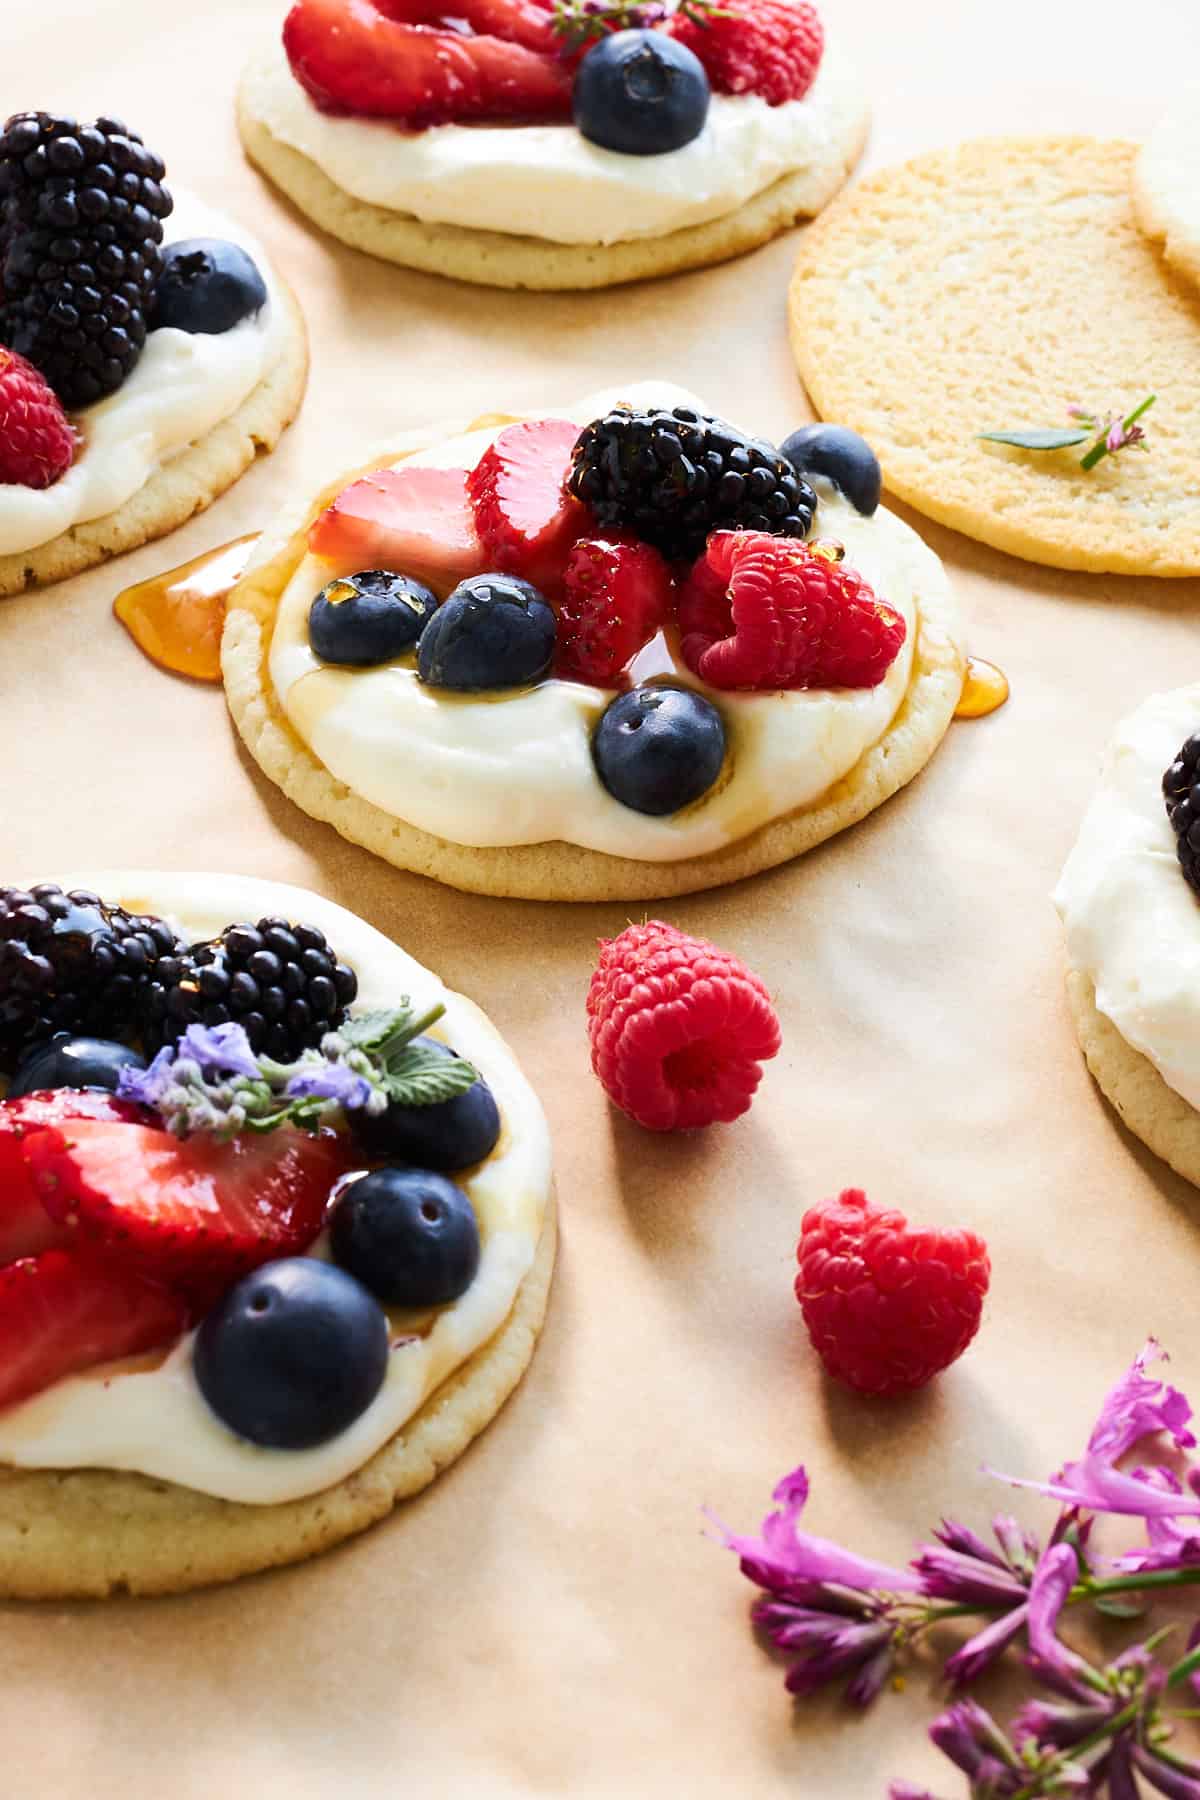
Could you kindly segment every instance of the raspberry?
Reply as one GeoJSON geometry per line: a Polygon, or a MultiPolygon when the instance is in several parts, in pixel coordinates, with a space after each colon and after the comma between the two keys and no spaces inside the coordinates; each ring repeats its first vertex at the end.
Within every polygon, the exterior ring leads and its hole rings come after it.
{"type": "Polygon", "coordinates": [[[54,485],[71,466],[76,450],[76,438],[58,399],[42,375],[24,358],[0,347],[0,483],[40,489],[54,485]]]}
{"type": "Polygon", "coordinates": [[[704,555],[694,566],[679,598],[683,661],[713,688],[776,689],[822,687],[863,688],[880,684],[906,639],[906,624],[899,613],[877,598],[859,573],[804,544],[752,532],[714,532],[704,555]]]}
{"type": "Polygon", "coordinates": [[[779,1023],[764,984],[731,954],[660,921],[630,926],[614,940],[603,941],[586,1000],[593,1069],[612,1102],[646,1129],[664,1131],[732,1121],[748,1110],[761,1076],[760,1062],[775,1056],[782,1042],[779,1023]]]}
{"type": "Polygon", "coordinates": [[[579,540],[571,549],[566,565],[563,596],[558,609],[559,622],[556,655],[556,673],[599,685],[612,685],[637,652],[666,624],[671,612],[674,584],[668,565],[656,550],[626,533],[615,532],[606,537],[579,540]]]}
{"type": "Polygon", "coordinates": [[[714,16],[701,10],[676,12],[668,27],[673,36],[688,47],[703,63],[715,93],[756,94],[773,106],[803,98],[813,84],[825,46],[823,27],[816,9],[804,0],[722,0],[714,16]]]}
{"type": "Polygon", "coordinates": [[[849,1189],[805,1214],[797,1254],[800,1269],[794,1287],[812,1343],[830,1375],[860,1391],[878,1396],[920,1388],[962,1354],[977,1332],[991,1271],[987,1247],[974,1233],[961,1229],[943,1231],[911,1229],[902,1213],[873,1206],[862,1190],[849,1189]]]}

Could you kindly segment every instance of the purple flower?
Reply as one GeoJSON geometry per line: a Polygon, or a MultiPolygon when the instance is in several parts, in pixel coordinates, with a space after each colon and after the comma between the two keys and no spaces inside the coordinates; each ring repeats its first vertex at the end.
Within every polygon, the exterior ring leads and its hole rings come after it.
{"type": "Polygon", "coordinates": [[[888,1794],[888,1800],[938,1800],[927,1788],[917,1786],[902,1780],[896,1780],[889,1783],[888,1794]]]}
{"type": "Polygon", "coordinates": [[[953,1686],[962,1687],[970,1684],[992,1664],[1027,1627],[1028,1605],[1022,1604],[1011,1612],[995,1620],[978,1632],[947,1660],[944,1671],[953,1686]]]}
{"type": "Polygon", "coordinates": [[[367,1105],[374,1091],[371,1083],[362,1075],[356,1073],[344,1064],[330,1062],[320,1063],[314,1062],[311,1068],[306,1068],[290,1078],[284,1091],[287,1099],[322,1098],[336,1102],[345,1110],[361,1109],[367,1105]]]}
{"type": "Polygon", "coordinates": [[[255,1080],[262,1079],[259,1065],[243,1027],[232,1021],[212,1027],[196,1024],[189,1025],[176,1046],[176,1059],[194,1062],[204,1075],[239,1075],[255,1080]]]}
{"type": "MultiPolygon", "coordinates": [[[[1141,1744],[1135,1742],[1128,1745],[1122,1744],[1122,1749],[1127,1751],[1128,1759],[1156,1791],[1174,1800],[1200,1800],[1200,1765],[1172,1756],[1167,1760],[1141,1744]]],[[[1118,1800],[1122,1800],[1122,1790],[1112,1785],[1110,1777],[1110,1793],[1118,1800]]],[[[1124,1791],[1136,1796],[1136,1787],[1130,1787],[1124,1791]]]]}
{"type": "Polygon", "coordinates": [[[852,1590],[881,1590],[891,1593],[918,1591],[921,1583],[914,1573],[865,1559],[825,1539],[798,1530],[798,1522],[809,1497],[809,1481],[803,1465],[782,1479],[772,1496],[780,1508],[765,1517],[759,1537],[736,1535],[709,1513],[726,1547],[738,1554],[744,1575],[767,1591],[831,1584],[852,1590]]]}
{"type": "Polygon", "coordinates": [[[886,1602],[832,1589],[806,1605],[779,1598],[761,1601],[754,1607],[754,1619],[777,1649],[802,1653],[787,1674],[786,1687],[794,1696],[806,1696],[844,1676],[851,1676],[845,1693],[852,1704],[865,1708],[878,1696],[893,1663],[895,1629],[886,1602]]]}
{"type": "Polygon", "coordinates": [[[175,1054],[173,1047],[167,1046],[160,1050],[145,1070],[125,1066],[119,1070],[117,1092],[118,1097],[147,1107],[153,1110],[159,1110],[168,1090],[174,1082],[173,1069],[175,1054]]]}
{"type": "Polygon", "coordinates": [[[1050,1673],[1071,1687],[1079,1686],[1086,1694],[1091,1671],[1090,1665],[1063,1645],[1057,1635],[1057,1620],[1079,1576],[1078,1556],[1070,1544],[1060,1543],[1050,1547],[1039,1562],[1030,1590],[1027,1625],[1031,1665],[1043,1679],[1050,1673]]]}
{"type": "MultiPolygon", "coordinates": [[[[953,1521],[944,1521],[935,1534],[938,1544],[920,1546],[912,1565],[920,1578],[922,1591],[931,1596],[987,1609],[1000,1605],[1022,1605],[1026,1597],[1028,1578],[1022,1580],[1005,1559],[967,1528],[953,1521]]],[[[1012,1521],[997,1519],[997,1537],[1001,1526],[1008,1527],[1012,1521]]]]}
{"type": "Polygon", "coordinates": [[[973,1700],[965,1699],[955,1702],[932,1723],[929,1734],[934,1744],[970,1779],[973,1793],[980,1792],[999,1799],[1019,1793],[1025,1784],[1028,1771],[1023,1771],[1013,1746],[990,1714],[973,1700]]]}

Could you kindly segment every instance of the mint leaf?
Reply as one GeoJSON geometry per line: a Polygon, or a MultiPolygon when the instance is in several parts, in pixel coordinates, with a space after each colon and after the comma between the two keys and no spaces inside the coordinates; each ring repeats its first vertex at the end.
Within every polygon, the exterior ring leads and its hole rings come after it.
{"type": "Polygon", "coordinates": [[[1075,428],[1057,429],[1023,428],[979,433],[980,440],[994,442],[1036,451],[1048,451],[1077,445],[1088,440],[1092,432],[1075,428]]]}
{"type": "Polygon", "coordinates": [[[406,996],[398,1008],[377,1010],[347,1019],[339,1028],[338,1034],[350,1048],[370,1053],[378,1051],[391,1039],[404,1032],[413,1018],[411,1002],[406,996]]]}
{"type": "Polygon", "coordinates": [[[390,1101],[400,1105],[419,1107],[439,1104],[465,1092],[479,1080],[478,1073],[470,1063],[460,1058],[445,1058],[420,1045],[414,1045],[407,1048],[390,1063],[380,1084],[390,1101]]]}

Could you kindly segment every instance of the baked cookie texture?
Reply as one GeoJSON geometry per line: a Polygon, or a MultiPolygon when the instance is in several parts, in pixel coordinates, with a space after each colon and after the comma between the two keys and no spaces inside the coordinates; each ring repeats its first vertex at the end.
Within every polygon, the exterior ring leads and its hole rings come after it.
{"type": "Polygon", "coordinates": [[[1189,280],[1200,285],[1200,85],[1183,94],[1164,116],[1139,153],[1133,170],[1133,195],[1136,214],[1143,231],[1162,246],[1166,258],[1189,280]]]}
{"type": "Polygon", "coordinates": [[[182,452],[162,465],[137,493],[116,510],[97,519],[80,523],[33,550],[0,556],[0,599],[64,579],[169,533],[206,508],[239,478],[260,453],[272,450],[289,423],[296,417],[305,391],[309,362],[306,326],[300,309],[290,290],[280,283],[289,318],[282,356],[234,412],[182,452]]]}
{"type": "MultiPolygon", "coordinates": [[[[333,777],[295,732],[278,702],[268,670],[271,636],[280,599],[307,548],[307,527],[355,474],[396,462],[395,451],[340,476],[307,507],[284,516],[266,535],[264,560],[256,560],[229,599],[222,645],[222,667],[229,709],[245,745],[264,773],[301,809],[394,865],[465,891],[504,897],[577,902],[660,899],[732,883],[792,859],[867,816],[916,776],[932,756],[950,724],[962,690],[965,658],[957,609],[945,572],[921,597],[919,631],[908,690],[886,734],[816,804],[798,809],[715,853],[666,863],[618,857],[560,842],[497,848],[465,847],[410,825],[366,801],[333,777]]],[[[511,422],[514,415],[493,414],[405,440],[404,455],[461,432],[511,422]]]]}
{"type": "Polygon", "coordinates": [[[1092,1076],[1127,1128],[1181,1176],[1200,1187],[1200,1114],[1164,1081],[1150,1060],[1132,1047],[1113,1023],[1096,1008],[1094,983],[1084,972],[1071,967],[1067,977],[1067,996],[1079,1041],[1092,1076]]]}
{"type": "Polygon", "coordinates": [[[863,105],[842,107],[834,135],[839,151],[837,163],[822,171],[799,171],[781,178],[742,207],[718,219],[661,236],[596,246],[555,244],[550,241],[423,221],[359,200],[338,186],[311,160],[277,139],[251,114],[242,91],[238,98],[238,125],[247,155],[306,216],[336,239],[378,258],[426,272],[504,289],[569,290],[600,288],[658,277],[729,260],[763,244],[802,219],[819,213],[839,190],[861,156],[869,131],[869,112],[863,105]]]}
{"type": "Polygon", "coordinates": [[[1065,569],[1176,577],[1200,574],[1200,299],[1165,266],[1134,218],[1132,184],[1137,145],[1079,137],[990,139],[931,154],[862,181],[805,232],[790,292],[790,330],[798,369],[820,414],[860,431],[877,451],[890,492],[942,523],[1016,556],[1065,569]],[[1083,472],[1078,448],[1040,454],[978,441],[983,430],[1068,424],[1065,408],[1076,401],[1097,412],[1132,406],[1153,391],[1159,400],[1146,422],[1149,454],[1131,450],[1083,472]]]}

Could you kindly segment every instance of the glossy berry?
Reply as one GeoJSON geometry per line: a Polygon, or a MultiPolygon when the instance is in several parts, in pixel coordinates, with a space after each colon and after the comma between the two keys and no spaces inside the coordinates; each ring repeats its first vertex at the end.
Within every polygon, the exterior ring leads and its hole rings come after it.
{"type": "Polygon", "coordinates": [[[77,449],[76,435],[65,415],[60,401],[41,373],[22,357],[0,347],[0,486],[12,485],[40,489],[54,485],[71,466],[77,449]]]}
{"type": "Polygon", "coordinates": [[[674,578],[661,553],[627,533],[615,531],[582,539],[573,545],[567,558],[559,602],[555,673],[601,686],[614,685],[631,660],[669,620],[673,609],[674,578]]]}
{"type": "Polygon", "coordinates": [[[568,421],[550,418],[516,422],[500,432],[467,478],[467,488],[486,567],[521,576],[543,593],[557,593],[571,546],[592,524],[587,509],[564,488],[579,428],[568,421]]]}
{"type": "Polygon", "coordinates": [[[709,80],[698,57],[689,47],[655,30],[627,30],[603,37],[584,57],[575,74],[572,113],[583,137],[606,149],[628,155],[656,155],[676,150],[700,136],[707,119],[711,96],[709,80]]]}
{"type": "Polygon", "coordinates": [[[726,744],[724,726],[719,712],[706,698],[687,689],[645,685],[620,695],[609,704],[596,729],[592,745],[593,760],[603,785],[621,804],[646,815],[666,815],[680,811],[710,789],[723,767],[726,744]]]}
{"type": "Polygon", "coordinates": [[[473,1282],[480,1260],[480,1237],[474,1210],[466,1194],[441,1174],[414,1168],[383,1167],[345,1186],[331,1218],[331,1245],[336,1261],[388,1306],[423,1308],[445,1305],[459,1298],[473,1282]]]}
{"type": "Polygon", "coordinates": [[[555,614],[539,592],[529,582],[512,575],[486,574],[464,580],[441,605],[421,636],[418,651],[419,680],[431,686],[468,691],[522,686],[535,681],[546,673],[553,654],[556,629],[555,614]]]}
{"type": "Polygon", "coordinates": [[[309,612],[309,636],[314,653],[326,663],[360,667],[381,665],[412,649],[439,605],[432,591],[418,581],[384,570],[366,570],[328,582],[314,600],[309,612]]]}
{"type": "Polygon", "coordinates": [[[1176,838],[1176,849],[1183,876],[1195,893],[1200,897],[1200,733],[1195,733],[1186,740],[1163,776],[1162,791],[1169,821],[1176,838]]]}
{"type": "Polygon", "coordinates": [[[27,1094],[62,1089],[103,1089],[116,1092],[122,1068],[145,1068],[145,1059],[139,1052],[121,1043],[97,1038],[64,1036],[34,1048],[22,1061],[9,1087],[9,1099],[27,1094]]]}
{"type": "Polygon", "coordinates": [[[878,459],[866,440],[847,427],[820,422],[799,428],[782,443],[781,452],[802,476],[816,475],[827,478],[861,515],[870,516],[877,510],[882,490],[882,475],[878,459]]]}
{"type": "Polygon", "coordinates": [[[255,262],[241,246],[221,239],[197,238],[170,242],[162,252],[163,268],[156,287],[151,326],[176,328],[191,334],[218,335],[257,315],[268,302],[267,287],[255,262]]]}
{"type": "Polygon", "coordinates": [[[824,29],[815,7],[806,0],[721,0],[709,10],[683,8],[674,13],[666,27],[677,41],[690,47],[702,62],[715,93],[758,95],[773,107],[804,98],[812,85],[823,55],[824,29]]]}
{"type": "MultiPolygon", "coordinates": [[[[446,1172],[464,1170],[485,1159],[496,1146],[501,1130],[500,1112],[490,1087],[481,1079],[462,1093],[437,1104],[419,1107],[390,1104],[384,1113],[374,1118],[361,1111],[353,1114],[353,1125],[362,1143],[372,1155],[404,1161],[416,1167],[446,1172]]],[[[415,1040],[424,1049],[449,1058],[456,1054],[438,1040],[422,1038],[415,1040]]]]}
{"type": "Polygon", "coordinates": [[[388,1324],[380,1305],[358,1281],[341,1269],[313,1258],[295,1257],[273,1262],[240,1281],[205,1319],[195,1340],[194,1365],[198,1384],[211,1409],[238,1436],[265,1447],[298,1450],[324,1443],[349,1427],[370,1405],[384,1382],[389,1354],[388,1324]]]}
{"type": "Polygon", "coordinates": [[[775,1056],[781,1044],[780,1026],[765,986],[737,957],[704,940],[655,920],[626,928],[614,941],[603,941],[587,997],[587,1019],[593,1069],[612,1102],[644,1128],[660,1131],[694,1128],[735,1119],[748,1110],[761,1076],[761,1062],[775,1056]]]}
{"type": "Polygon", "coordinates": [[[849,1189],[805,1214],[797,1254],[799,1268],[794,1287],[811,1340],[831,1376],[862,1392],[884,1395],[920,1388],[962,1354],[977,1332],[990,1278],[990,1262],[984,1241],[968,1230],[923,1230],[910,1227],[903,1214],[873,1205],[861,1190],[849,1189]]]}

